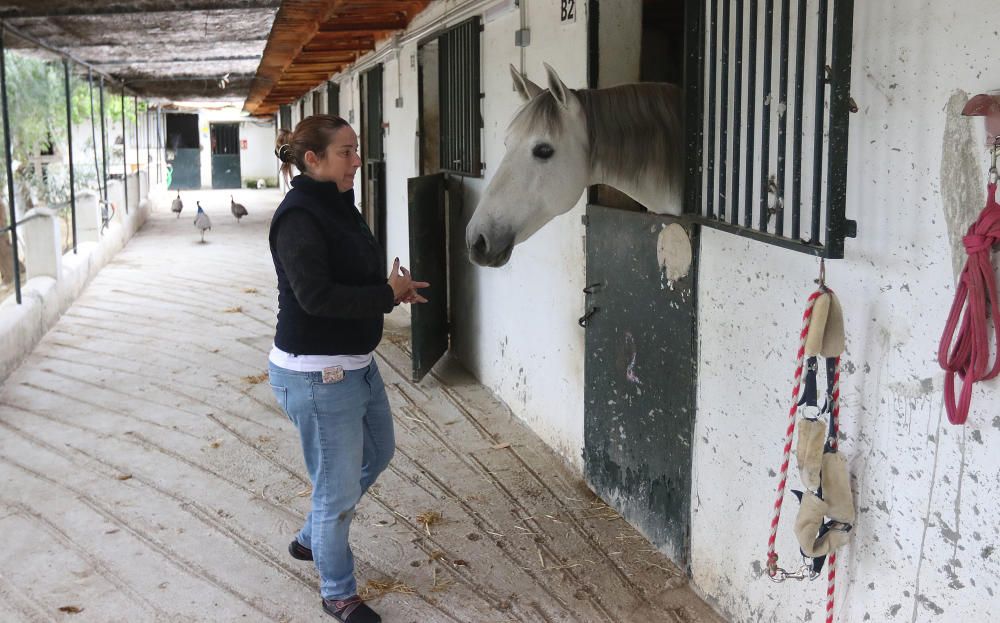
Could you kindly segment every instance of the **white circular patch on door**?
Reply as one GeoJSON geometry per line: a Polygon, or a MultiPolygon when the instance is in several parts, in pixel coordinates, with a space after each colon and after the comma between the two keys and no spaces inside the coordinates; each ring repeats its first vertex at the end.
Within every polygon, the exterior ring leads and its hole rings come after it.
{"type": "Polygon", "coordinates": [[[682,226],[677,223],[673,223],[664,227],[659,234],[657,244],[657,260],[666,280],[674,282],[684,278],[690,271],[692,260],[692,253],[691,244],[686,231],[682,226]]]}

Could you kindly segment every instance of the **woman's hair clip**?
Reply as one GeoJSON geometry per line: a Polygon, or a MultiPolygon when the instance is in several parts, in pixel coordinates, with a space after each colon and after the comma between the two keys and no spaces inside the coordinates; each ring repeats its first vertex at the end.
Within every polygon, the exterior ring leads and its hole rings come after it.
{"type": "Polygon", "coordinates": [[[281,145],[275,152],[276,156],[283,162],[287,162],[290,155],[291,150],[291,146],[287,143],[281,145]]]}

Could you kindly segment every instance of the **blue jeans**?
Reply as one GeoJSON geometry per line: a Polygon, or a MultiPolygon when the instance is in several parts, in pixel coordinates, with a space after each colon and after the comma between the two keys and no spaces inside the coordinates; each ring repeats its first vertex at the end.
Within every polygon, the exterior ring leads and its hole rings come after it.
{"type": "Polygon", "coordinates": [[[306,467],[313,486],[312,509],[297,537],[300,544],[311,549],[321,580],[321,594],[324,599],[344,599],[357,593],[353,556],[349,543],[349,532],[356,504],[388,464],[394,453],[393,423],[383,381],[374,359],[367,368],[345,371],[343,380],[335,383],[322,383],[322,372],[296,372],[269,364],[270,384],[278,403],[299,431],[306,467]]]}

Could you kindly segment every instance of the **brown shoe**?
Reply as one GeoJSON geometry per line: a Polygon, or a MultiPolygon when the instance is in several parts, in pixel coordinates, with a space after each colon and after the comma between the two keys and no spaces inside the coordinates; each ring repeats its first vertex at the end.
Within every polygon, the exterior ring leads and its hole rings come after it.
{"type": "Polygon", "coordinates": [[[381,623],[381,617],[365,604],[359,596],[355,595],[343,600],[331,600],[323,599],[322,605],[325,612],[343,623],[381,623]]]}

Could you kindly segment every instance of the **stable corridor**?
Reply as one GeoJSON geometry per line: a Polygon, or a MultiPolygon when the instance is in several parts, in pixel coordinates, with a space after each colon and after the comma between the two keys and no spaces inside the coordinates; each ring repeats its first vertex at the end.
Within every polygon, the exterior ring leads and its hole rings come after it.
{"type": "MultiPolygon", "coordinates": [[[[229,213],[229,191],[185,191],[180,219],[169,211],[170,196],[161,196],[146,225],[92,283],[29,357],[0,387],[0,605],[4,621],[323,621],[315,568],[290,558],[285,549],[309,509],[309,489],[294,428],[275,404],[266,379],[266,354],[271,342],[276,302],[273,272],[266,237],[268,221],[281,196],[276,190],[236,190],[233,194],[250,212],[239,224],[229,213]],[[193,222],[198,200],[210,215],[213,226],[202,243],[193,222]]],[[[388,320],[386,337],[377,354],[395,414],[398,448],[393,463],[360,507],[352,532],[360,586],[386,622],[684,622],[720,620],[686,586],[685,577],[602,502],[548,448],[454,362],[444,362],[418,386],[409,382],[408,317],[399,309],[388,320]]]]}

